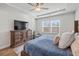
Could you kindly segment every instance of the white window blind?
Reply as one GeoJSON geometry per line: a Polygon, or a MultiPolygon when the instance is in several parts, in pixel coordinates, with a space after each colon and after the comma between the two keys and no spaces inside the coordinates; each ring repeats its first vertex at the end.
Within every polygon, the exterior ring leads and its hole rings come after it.
{"type": "Polygon", "coordinates": [[[59,33],[60,29],[60,20],[56,19],[54,20],[48,20],[42,21],[42,32],[45,33],[55,33],[53,34],[59,33]]]}

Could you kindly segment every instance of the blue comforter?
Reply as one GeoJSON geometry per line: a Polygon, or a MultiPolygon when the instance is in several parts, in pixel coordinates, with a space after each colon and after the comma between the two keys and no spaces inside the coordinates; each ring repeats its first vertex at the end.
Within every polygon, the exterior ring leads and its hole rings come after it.
{"type": "Polygon", "coordinates": [[[28,52],[33,56],[72,56],[72,53],[70,49],[71,48],[63,49],[58,48],[58,46],[54,44],[53,45],[53,40],[51,39],[54,39],[50,36],[42,36],[33,40],[31,40],[27,42],[26,43],[24,47],[24,49],[27,53],[28,52]]]}

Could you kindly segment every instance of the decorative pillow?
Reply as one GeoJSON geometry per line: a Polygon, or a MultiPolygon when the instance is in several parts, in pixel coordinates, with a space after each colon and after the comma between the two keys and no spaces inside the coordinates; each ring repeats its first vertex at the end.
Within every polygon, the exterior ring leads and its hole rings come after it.
{"type": "Polygon", "coordinates": [[[58,47],[62,49],[64,49],[70,46],[71,44],[74,40],[74,33],[70,32],[67,32],[62,34],[59,42],[59,46],[58,47]]]}
{"type": "Polygon", "coordinates": [[[60,39],[60,37],[58,35],[54,37],[53,42],[54,44],[58,44],[60,39]]]}
{"type": "Polygon", "coordinates": [[[78,36],[74,39],[76,39],[71,45],[71,49],[74,56],[79,56],[79,36],[78,36]]]}

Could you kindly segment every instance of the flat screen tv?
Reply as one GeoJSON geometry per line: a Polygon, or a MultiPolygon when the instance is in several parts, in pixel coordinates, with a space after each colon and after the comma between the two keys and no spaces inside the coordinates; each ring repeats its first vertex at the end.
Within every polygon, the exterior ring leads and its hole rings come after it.
{"type": "Polygon", "coordinates": [[[14,30],[26,30],[27,28],[28,22],[22,21],[14,20],[14,30]]]}

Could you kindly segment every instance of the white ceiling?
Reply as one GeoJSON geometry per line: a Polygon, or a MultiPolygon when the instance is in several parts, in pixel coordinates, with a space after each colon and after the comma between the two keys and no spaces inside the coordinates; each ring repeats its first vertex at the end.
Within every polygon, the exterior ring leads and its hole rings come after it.
{"type": "MultiPolygon", "coordinates": [[[[8,5],[7,3],[5,7],[9,6],[18,10],[18,11],[22,11],[22,12],[30,15],[36,18],[37,18],[38,15],[47,14],[49,15],[42,15],[45,16],[52,15],[61,13],[73,11],[77,8],[79,7],[79,4],[75,3],[72,4],[72,3],[67,4],[69,3],[44,3],[43,7],[50,8],[47,10],[43,10],[39,12],[30,10],[32,9],[32,6],[26,3],[8,3],[8,5]],[[67,10],[55,13],[49,14],[48,13],[52,12],[63,9],[65,8],[67,10]]],[[[0,7],[3,7],[4,9],[4,4],[0,4],[0,7]]],[[[40,17],[42,17],[41,15],[40,17]]]]}

